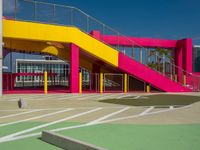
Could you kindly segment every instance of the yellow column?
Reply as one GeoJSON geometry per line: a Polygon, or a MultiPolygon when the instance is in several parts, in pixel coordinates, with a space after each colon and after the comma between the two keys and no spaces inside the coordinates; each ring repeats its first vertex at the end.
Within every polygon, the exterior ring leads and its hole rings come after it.
{"type": "Polygon", "coordinates": [[[146,88],[146,92],[149,93],[150,93],[151,89],[150,85],[147,85],[146,88]]]}
{"type": "Polygon", "coordinates": [[[101,71],[100,76],[100,93],[103,93],[103,73],[101,71]]]}
{"type": "Polygon", "coordinates": [[[82,72],[80,72],[79,75],[79,93],[82,93],[82,72]]]}
{"type": "Polygon", "coordinates": [[[177,83],[178,79],[177,81],[178,77],[177,79],[177,74],[175,74],[175,80],[177,83]]]}
{"type": "Polygon", "coordinates": [[[186,75],[183,75],[183,85],[186,86],[186,75]]]}
{"type": "Polygon", "coordinates": [[[170,79],[173,80],[173,76],[174,75],[170,74],[170,79]]]}
{"type": "Polygon", "coordinates": [[[127,78],[127,74],[125,72],[124,77],[124,93],[127,93],[127,80],[128,82],[127,78]]]}
{"type": "Polygon", "coordinates": [[[44,74],[44,93],[47,94],[48,92],[48,78],[47,71],[45,71],[44,74]]]}

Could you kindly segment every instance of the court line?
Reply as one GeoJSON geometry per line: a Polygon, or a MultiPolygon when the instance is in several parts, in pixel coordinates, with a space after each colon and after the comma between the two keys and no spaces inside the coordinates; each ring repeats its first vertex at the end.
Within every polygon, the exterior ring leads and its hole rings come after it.
{"type": "Polygon", "coordinates": [[[150,115],[157,114],[165,112],[174,111],[172,110],[177,110],[185,108],[187,108],[191,107],[191,105],[187,105],[182,107],[170,109],[169,108],[167,109],[157,111],[151,112],[147,112],[147,110],[151,108],[151,107],[147,109],[138,115],[134,116],[136,115],[130,116],[129,116],[113,119],[107,120],[105,121],[100,122],[102,123],[106,123],[116,121],[127,119],[134,118],[138,116],[138,117],[142,116],[140,117],[150,115]]]}
{"type": "MultiPolygon", "coordinates": [[[[117,119],[112,119],[110,120],[102,121],[94,124],[90,123],[94,121],[91,121],[87,123],[79,125],[72,126],[68,127],[61,128],[50,130],[50,131],[54,132],[58,132],[60,131],[73,129],[77,128],[90,126],[95,125],[101,124],[105,122],[113,122],[111,121],[115,120],[117,119]]],[[[19,136],[17,137],[5,138],[1,139],[3,138],[0,138],[0,143],[8,142],[9,141],[13,141],[15,140],[27,138],[36,136],[41,135],[41,132],[37,132],[39,133],[35,133],[26,135],[19,136]]],[[[141,117],[141,113],[137,115],[135,115],[133,116],[141,117]]],[[[144,112],[143,110],[142,114],[144,112]]],[[[122,118],[124,118],[123,116],[122,118]]]]}
{"type": "MultiPolygon", "coordinates": [[[[47,98],[49,98],[48,100],[54,100],[50,98],[52,98],[56,97],[60,98],[59,97],[61,98],[65,95],[60,96],[62,95],[58,96],[59,95],[55,96],[50,95],[46,96],[41,96],[35,95],[37,96],[30,96],[26,97],[22,96],[17,98],[19,99],[4,100],[7,101],[18,101],[20,98],[24,100],[35,100],[33,101],[38,100],[42,100],[40,99],[45,100],[47,98]]],[[[65,96],[67,96],[66,94],[65,96]]],[[[57,100],[56,98],[55,100],[57,100]]]]}
{"type": "MultiPolygon", "coordinates": [[[[115,94],[110,94],[110,95],[99,98],[96,100],[102,100],[106,99],[113,98],[117,95],[115,94]]],[[[118,95],[123,95],[124,93],[120,94],[118,95]]]]}
{"type": "Polygon", "coordinates": [[[67,94],[55,95],[51,94],[53,95],[46,95],[42,94],[40,95],[20,95],[13,97],[7,97],[3,100],[1,101],[16,101],[20,99],[18,98],[21,98],[27,100],[40,100],[45,98],[49,98],[60,97],[61,98],[65,96],[66,97],[73,96],[74,95],[78,95],[76,94],[67,94]],[[37,99],[32,99],[34,98],[39,98],[37,99]]]}
{"type": "MultiPolygon", "coordinates": [[[[27,110],[25,111],[32,110],[37,110],[35,109],[22,109],[24,110],[18,109],[10,109],[6,110],[7,109],[4,110],[0,110],[0,112],[3,111],[2,112],[6,111],[5,112],[9,111],[7,112],[12,111],[10,112],[15,111],[20,111],[18,112],[23,111],[27,110]]],[[[61,107],[57,108],[50,108],[38,109],[42,111],[43,110],[58,110],[67,109],[70,107],[61,107]]],[[[94,106],[95,107],[90,106],[92,107],[75,107],[72,109],[87,109],[98,108],[94,106]]],[[[113,107],[109,106],[107,107],[103,107],[104,109],[117,108],[124,108],[124,106],[111,106],[113,107]]]]}
{"type": "Polygon", "coordinates": [[[155,108],[153,107],[155,106],[152,106],[148,108],[139,115],[144,115],[148,113],[155,108]]]}
{"type": "MultiPolygon", "coordinates": [[[[91,122],[80,125],[78,125],[62,128],[54,129],[49,131],[55,132],[59,132],[60,131],[73,129],[78,128],[90,126],[95,125],[107,123],[115,121],[127,119],[134,118],[138,118],[144,116],[155,114],[157,112],[146,113],[144,114],[143,112],[144,112],[148,109],[149,109],[151,108],[147,108],[146,110],[142,112],[139,114],[125,117],[118,118],[102,121],[95,124],[88,124],[91,122]],[[141,113],[143,113],[143,114],[142,116],[141,113]]],[[[41,132],[36,133],[30,134],[14,137],[6,139],[4,139],[0,140],[0,143],[2,143],[16,140],[28,138],[37,136],[41,135],[41,132]]],[[[191,107],[190,106],[189,104],[188,106],[186,106],[178,108],[174,108],[173,110],[167,109],[167,111],[171,111],[179,109],[191,107]]],[[[166,110],[164,111],[156,111],[159,113],[166,112],[166,110]]]]}
{"type": "Polygon", "coordinates": [[[0,142],[6,140],[4,139],[9,139],[16,136],[30,132],[38,129],[46,127],[52,125],[59,123],[75,118],[91,113],[102,109],[104,108],[99,107],[95,109],[94,109],[81,113],[71,116],[64,118],[48,123],[33,127],[34,128],[31,128],[21,131],[5,136],[0,138],[0,142]]]}
{"type": "Polygon", "coordinates": [[[133,98],[131,99],[138,99],[142,96],[137,96],[133,98]]]}
{"type": "Polygon", "coordinates": [[[102,97],[102,95],[98,94],[96,95],[92,95],[80,98],[76,99],[79,100],[84,100],[88,98],[97,97],[102,97]]]}
{"type": "Polygon", "coordinates": [[[89,124],[97,124],[95,123],[101,122],[101,121],[113,116],[123,112],[129,109],[130,109],[130,107],[126,107],[120,110],[109,114],[99,118],[95,120],[90,122],[89,124]]]}
{"type": "Polygon", "coordinates": [[[121,99],[122,98],[132,96],[129,94],[127,95],[125,95],[117,97],[116,99],[121,99]]]}
{"type": "Polygon", "coordinates": [[[46,114],[34,117],[26,119],[20,120],[13,122],[6,123],[2,124],[0,124],[0,127],[7,126],[7,125],[11,125],[23,122],[33,120],[42,118],[47,117],[61,113],[66,112],[74,109],[70,108],[69,109],[65,109],[65,110],[58,111],[51,113],[46,114]]]}
{"type": "Polygon", "coordinates": [[[58,98],[57,100],[62,100],[75,98],[82,97],[84,96],[81,94],[77,94],[79,95],[74,95],[67,97],[58,98]]]}
{"type": "Polygon", "coordinates": [[[34,112],[41,111],[40,109],[36,109],[34,110],[28,111],[15,114],[13,114],[5,116],[1,116],[0,119],[2,119],[12,117],[21,115],[30,113],[34,112]]]}

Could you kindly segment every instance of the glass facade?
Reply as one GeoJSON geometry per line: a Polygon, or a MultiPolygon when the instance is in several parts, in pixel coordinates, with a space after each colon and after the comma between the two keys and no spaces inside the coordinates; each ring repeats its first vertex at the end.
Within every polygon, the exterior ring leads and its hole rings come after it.
{"type": "Polygon", "coordinates": [[[28,86],[29,83],[34,83],[34,84],[43,82],[43,75],[38,75],[41,73],[43,74],[45,70],[46,71],[49,73],[48,81],[50,84],[50,86],[52,82],[57,85],[68,85],[69,66],[69,64],[63,61],[59,60],[28,60],[16,59],[16,73],[20,74],[21,73],[25,73],[25,75],[18,75],[16,81],[16,85],[19,86],[23,83],[23,86],[25,82],[28,86]]]}
{"type": "MultiPolygon", "coordinates": [[[[23,59],[16,59],[16,73],[18,74],[16,80],[16,87],[20,87],[26,85],[26,86],[36,85],[41,85],[41,84],[43,81],[43,75],[44,71],[47,71],[49,76],[48,77],[48,81],[49,85],[55,86],[56,85],[69,86],[69,76],[70,72],[69,67],[69,63],[65,62],[61,60],[43,60],[23,59]],[[42,76],[41,74],[42,72],[42,76]]],[[[89,82],[90,75],[89,71],[83,68],[80,68],[83,75],[83,84],[88,86],[89,82]]]]}
{"type": "Polygon", "coordinates": [[[200,46],[194,46],[193,49],[193,71],[196,72],[200,72],[200,46]]]}

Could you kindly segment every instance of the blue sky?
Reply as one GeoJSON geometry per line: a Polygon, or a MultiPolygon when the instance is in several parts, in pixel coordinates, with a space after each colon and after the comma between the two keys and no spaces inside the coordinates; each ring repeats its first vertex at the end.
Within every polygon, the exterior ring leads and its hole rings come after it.
{"type": "Polygon", "coordinates": [[[194,44],[200,44],[200,0],[125,0],[121,1],[113,0],[38,0],[41,1],[62,4],[73,6],[75,6],[79,8],[94,17],[124,34],[139,37],[167,38],[172,39],[179,39],[187,37],[193,38],[194,44]]]}
{"type": "MultiPolygon", "coordinates": [[[[74,6],[82,10],[88,14],[96,18],[107,25],[108,25],[125,35],[128,35],[138,37],[142,37],[163,38],[172,39],[193,38],[193,44],[200,44],[200,0],[125,0],[121,1],[113,0],[36,0],[40,1],[74,6]]],[[[17,15],[22,17],[26,15],[26,14],[30,16],[33,12],[31,7],[24,7],[27,9],[21,9],[21,13],[17,15]]],[[[10,12],[15,9],[10,3],[14,2],[14,0],[4,0],[7,4],[6,11],[10,12]]],[[[37,14],[44,14],[42,18],[46,18],[45,22],[50,18],[44,15],[49,13],[45,11],[47,10],[39,9],[42,11],[37,14]]],[[[62,17],[63,11],[60,11],[59,16],[62,17]]]]}

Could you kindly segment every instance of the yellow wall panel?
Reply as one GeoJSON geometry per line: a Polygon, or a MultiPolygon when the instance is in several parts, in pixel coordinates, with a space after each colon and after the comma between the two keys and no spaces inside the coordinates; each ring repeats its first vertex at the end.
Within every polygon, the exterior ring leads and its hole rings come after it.
{"type": "Polygon", "coordinates": [[[34,41],[43,41],[47,42],[48,41],[66,43],[73,43],[77,45],[86,52],[116,67],[118,66],[118,51],[95,39],[77,28],[73,27],[68,27],[52,25],[35,23],[18,21],[8,20],[3,20],[3,37],[6,38],[22,39],[34,41]]]}

